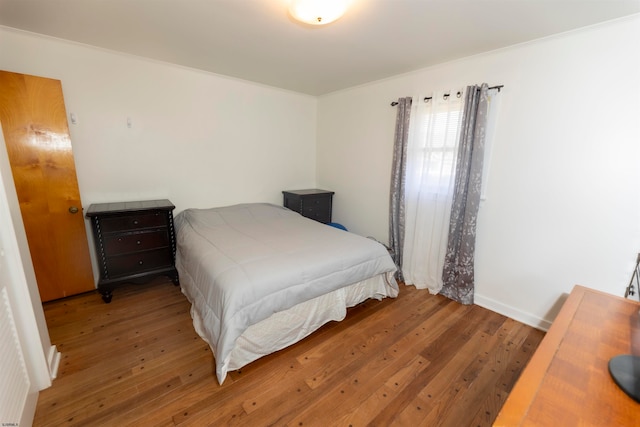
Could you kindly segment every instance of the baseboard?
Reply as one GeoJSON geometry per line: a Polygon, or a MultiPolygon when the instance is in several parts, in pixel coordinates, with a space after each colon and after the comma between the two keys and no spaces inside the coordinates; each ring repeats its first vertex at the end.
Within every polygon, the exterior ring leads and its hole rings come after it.
{"type": "Polygon", "coordinates": [[[57,351],[56,345],[51,345],[47,358],[48,366],[51,379],[52,380],[56,378],[61,358],[61,353],[57,351]]]}
{"type": "Polygon", "coordinates": [[[476,293],[474,296],[474,303],[477,305],[503,315],[520,322],[540,330],[547,331],[551,325],[551,322],[533,315],[503,304],[490,298],[485,297],[476,293]]]}

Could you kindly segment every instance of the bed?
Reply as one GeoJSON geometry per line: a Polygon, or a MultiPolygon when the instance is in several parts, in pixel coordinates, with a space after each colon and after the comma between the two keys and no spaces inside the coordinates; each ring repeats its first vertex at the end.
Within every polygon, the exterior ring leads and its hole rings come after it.
{"type": "Polygon", "coordinates": [[[254,203],[207,209],[186,209],[175,217],[177,249],[176,260],[182,291],[191,304],[191,313],[195,330],[210,345],[215,358],[217,379],[222,385],[229,371],[236,370],[261,357],[286,347],[300,340],[330,321],[344,319],[347,308],[371,298],[397,297],[398,286],[394,278],[396,268],[385,247],[376,241],[311,220],[283,207],[264,203],[254,203]]]}

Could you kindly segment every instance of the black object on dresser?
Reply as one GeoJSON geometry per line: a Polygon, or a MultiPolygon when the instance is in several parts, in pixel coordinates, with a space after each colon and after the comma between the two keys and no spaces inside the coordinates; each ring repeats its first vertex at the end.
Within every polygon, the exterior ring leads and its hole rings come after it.
{"type": "Polygon", "coordinates": [[[331,223],[332,211],[332,198],[335,192],[317,189],[305,189],[303,190],[297,190],[283,191],[284,200],[283,206],[299,213],[304,216],[326,224],[331,223]]]}
{"type": "Polygon", "coordinates": [[[95,247],[100,269],[100,278],[98,284],[98,290],[107,304],[111,301],[113,288],[121,284],[148,280],[154,277],[164,275],[169,277],[175,285],[179,285],[178,273],[175,267],[176,244],[172,211],[176,207],[168,200],[152,200],[144,201],[91,204],[85,215],[91,219],[95,247]]]}

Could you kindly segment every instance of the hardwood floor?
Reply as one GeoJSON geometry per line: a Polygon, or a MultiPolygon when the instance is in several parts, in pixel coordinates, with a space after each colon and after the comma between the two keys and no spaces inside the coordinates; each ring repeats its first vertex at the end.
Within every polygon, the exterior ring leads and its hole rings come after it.
{"type": "Polygon", "coordinates": [[[132,425],[155,426],[193,425],[282,426],[490,426],[519,375],[543,337],[544,333],[477,306],[463,306],[445,298],[402,286],[398,299],[372,300],[350,309],[344,321],[330,323],[299,343],[229,374],[223,386],[219,386],[215,377],[212,353],[207,345],[193,330],[187,299],[168,281],[161,280],[150,284],[121,287],[115,292],[111,304],[104,304],[96,292],[44,304],[44,308],[52,343],[57,345],[62,354],[58,377],[50,388],[40,392],[34,426],[115,426],[132,425]]]}

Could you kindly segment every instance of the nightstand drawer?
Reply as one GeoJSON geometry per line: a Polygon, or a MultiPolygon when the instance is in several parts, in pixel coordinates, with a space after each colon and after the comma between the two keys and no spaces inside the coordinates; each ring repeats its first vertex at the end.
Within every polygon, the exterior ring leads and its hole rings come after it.
{"type": "Polygon", "coordinates": [[[124,216],[103,217],[100,222],[102,230],[102,232],[107,233],[111,232],[133,230],[163,226],[167,226],[167,216],[162,212],[155,212],[157,213],[145,214],[142,213],[124,216]]]}
{"type": "Polygon", "coordinates": [[[160,230],[136,233],[127,233],[105,236],[105,251],[110,254],[122,254],[137,251],[147,250],[157,248],[168,247],[170,244],[169,237],[165,229],[160,230]]]}
{"type": "Polygon", "coordinates": [[[331,210],[325,201],[318,200],[314,202],[307,203],[306,199],[303,203],[301,214],[306,217],[325,223],[331,222],[331,210]]]}
{"type": "Polygon", "coordinates": [[[107,258],[106,263],[109,274],[111,278],[123,275],[129,275],[164,267],[172,267],[173,261],[171,252],[163,249],[149,251],[112,257],[107,258]]]}
{"type": "Polygon", "coordinates": [[[283,206],[297,212],[306,217],[324,223],[330,223],[332,215],[332,199],[335,192],[316,189],[308,189],[306,190],[299,190],[283,191],[283,206]]]}

